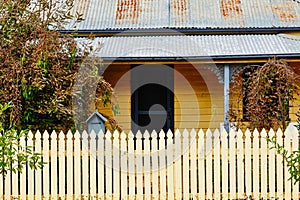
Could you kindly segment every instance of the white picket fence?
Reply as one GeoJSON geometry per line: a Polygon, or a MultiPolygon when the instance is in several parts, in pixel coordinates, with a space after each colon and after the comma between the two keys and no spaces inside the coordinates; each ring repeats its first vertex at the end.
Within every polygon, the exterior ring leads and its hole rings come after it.
{"type": "Polygon", "coordinates": [[[96,135],[93,131],[90,135],[86,132],[73,134],[69,132],[65,134],[52,132],[49,136],[48,132],[32,134],[30,131],[28,140],[21,139],[21,145],[35,146],[35,151],[42,153],[43,161],[47,163],[43,169],[35,171],[28,168],[24,169],[22,174],[13,174],[9,173],[5,179],[0,175],[0,198],[9,199],[15,198],[24,199],[124,199],[255,199],[300,199],[299,184],[294,184],[288,179],[289,175],[286,165],[283,161],[282,157],[276,154],[274,149],[269,149],[270,145],[265,138],[276,135],[278,143],[283,145],[290,151],[298,149],[299,142],[298,133],[296,129],[292,131],[272,131],[253,132],[232,131],[228,134],[224,131],[220,133],[219,130],[211,131],[179,131],[164,133],[137,133],[135,138],[131,131],[129,134],[114,132],[100,133],[96,135]]]}

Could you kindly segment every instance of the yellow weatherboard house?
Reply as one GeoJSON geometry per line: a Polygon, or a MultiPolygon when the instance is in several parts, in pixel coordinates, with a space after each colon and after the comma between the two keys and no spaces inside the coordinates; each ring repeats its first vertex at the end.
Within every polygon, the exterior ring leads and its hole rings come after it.
{"type": "MultiPolygon", "coordinates": [[[[103,108],[99,111],[114,118],[124,131],[152,129],[157,130],[203,128],[218,128],[228,124],[229,95],[228,91],[232,75],[238,70],[249,64],[261,65],[274,57],[285,59],[297,72],[300,66],[300,2],[296,0],[220,0],[216,1],[206,0],[96,0],[83,1],[79,0],[75,3],[74,12],[84,13],[84,20],[75,27],[79,36],[78,41],[87,40],[87,36],[92,33],[95,37],[94,44],[101,43],[101,48],[97,55],[101,58],[104,65],[101,72],[105,79],[114,87],[120,109],[120,114],[114,116],[110,107],[103,108]]],[[[299,103],[296,102],[291,106],[289,115],[294,122],[299,103]]],[[[67,33],[76,30],[71,27],[66,27],[61,33],[67,33]]]]}

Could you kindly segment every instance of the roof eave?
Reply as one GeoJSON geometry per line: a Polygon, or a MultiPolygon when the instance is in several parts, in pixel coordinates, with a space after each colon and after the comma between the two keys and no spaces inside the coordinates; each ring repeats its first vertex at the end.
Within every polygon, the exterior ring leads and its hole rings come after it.
{"type": "Polygon", "coordinates": [[[240,63],[252,61],[259,62],[264,62],[270,59],[275,57],[280,59],[284,59],[291,62],[300,62],[300,53],[295,53],[291,54],[262,54],[256,55],[258,54],[246,55],[230,55],[210,56],[209,58],[206,56],[198,56],[185,58],[179,57],[151,57],[153,58],[147,57],[121,57],[117,58],[107,57],[102,57],[104,63],[121,62],[126,62],[124,63],[132,62],[136,63],[151,62],[162,62],[166,63],[170,62],[174,63],[175,62],[189,62],[194,63],[192,62],[207,63],[235,63],[239,62],[240,63]]]}
{"type": "Polygon", "coordinates": [[[192,35],[218,34],[274,34],[290,32],[300,32],[300,27],[259,27],[255,28],[204,28],[206,29],[200,28],[166,28],[136,29],[108,29],[88,30],[90,29],[82,30],[71,30],[73,29],[65,30],[58,30],[58,32],[65,34],[76,33],[80,36],[87,36],[91,34],[95,36],[112,36],[118,34],[118,36],[136,36],[143,35],[141,36],[154,35],[177,35],[181,34],[192,35]]]}

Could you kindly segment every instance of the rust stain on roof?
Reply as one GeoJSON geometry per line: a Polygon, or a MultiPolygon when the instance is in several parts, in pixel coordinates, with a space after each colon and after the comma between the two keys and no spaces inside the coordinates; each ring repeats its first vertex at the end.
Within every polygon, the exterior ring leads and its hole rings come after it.
{"type": "Polygon", "coordinates": [[[222,0],[220,8],[221,14],[225,19],[229,21],[237,22],[239,23],[242,28],[243,26],[245,21],[244,20],[244,16],[242,6],[242,1],[240,0],[222,0]]]}
{"type": "Polygon", "coordinates": [[[176,1],[176,3],[174,3],[173,7],[177,16],[178,16],[180,20],[178,21],[183,22],[185,22],[187,13],[187,4],[186,0],[180,0],[176,1]]]}
{"type": "Polygon", "coordinates": [[[130,21],[131,24],[136,24],[138,20],[140,10],[140,6],[139,5],[138,0],[118,0],[116,15],[116,20],[118,24],[123,24],[123,21],[130,21]]]}
{"type": "Polygon", "coordinates": [[[282,22],[292,22],[296,20],[296,13],[293,7],[295,5],[292,3],[288,3],[284,4],[276,4],[272,5],[272,10],[275,16],[282,22]]]}
{"type": "Polygon", "coordinates": [[[222,0],[221,3],[221,14],[225,17],[235,17],[243,14],[242,6],[241,1],[242,0],[222,0]]]}

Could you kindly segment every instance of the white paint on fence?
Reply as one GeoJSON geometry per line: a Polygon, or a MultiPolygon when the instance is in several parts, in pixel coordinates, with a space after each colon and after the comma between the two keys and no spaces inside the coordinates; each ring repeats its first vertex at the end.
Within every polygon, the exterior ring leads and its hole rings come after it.
{"type": "Polygon", "coordinates": [[[270,149],[270,144],[266,141],[267,137],[271,138],[275,136],[278,143],[283,144],[289,152],[298,150],[299,142],[297,129],[289,129],[283,133],[280,129],[278,131],[260,132],[256,130],[252,133],[247,129],[244,134],[241,130],[236,132],[232,130],[228,135],[224,129],[220,134],[219,130],[211,131],[196,130],[179,132],[178,129],[174,134],[169,130],[166,135],[163,131],[157,133],[153,131],[150,136],[149,132],[133,134],[120,133],[116,131],[112,134],[108,132],[91,133],[89,136],[87,132],[73,134],[69,131],[66,135],[60,132],[57,136],[56,132],[33,133],[29,132],[27,139],[23,138],[19,141],[22,147],[33,146],[35,151],[41,153],[43,161],[47,163],[42,170],[31,170],[29,164],[23,169],[23,173],[19,174],[8,173],[4,180],[0,175],[0,197],[7,199],[14,198],[27,199],[50,199],[66,198],[85,199],[126,199],[130,198],[143,199],[187,199],[191,198],[200,199],[244,199],[249,198],[260,199],[299,199],[299,184],[294,184],[290,181],[287,167],[280,155],[276,155],[275,149],[270,149]],[[183,144],[189,144],[187,149],[183,144]]]}

